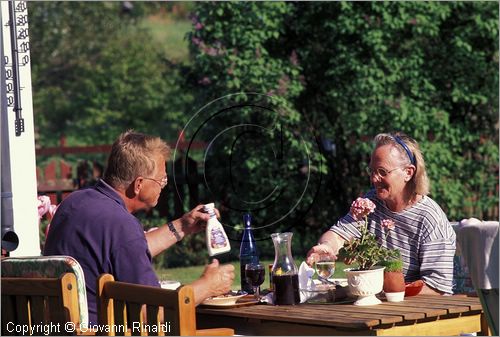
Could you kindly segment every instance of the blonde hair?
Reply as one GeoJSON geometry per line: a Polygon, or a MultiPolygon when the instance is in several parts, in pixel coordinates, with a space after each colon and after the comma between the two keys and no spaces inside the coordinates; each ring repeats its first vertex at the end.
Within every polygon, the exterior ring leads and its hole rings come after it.
{"type": "Polygon", "coordinates": [[[107,167],[103,178],[109,184],[114,187],[119,187],[126,188],[139,176],[149,176],[153,175],[156,169],[155,156],[159,154],[163,156],[166,162],[169,158],[170,154],[170,148],[161,138],[147,135],[129,130],[120,135],[113,144],[108,160],[107,167]]]}
{"type": "Polygon", "coordinates": [[[430,191],[430,183],[426,171],[424,158],[417,141],[401,132],[397,132],[393,134],[383,133],[376,135],[374,139],[375,149],[381,146],[391,144],[400,154],[402,159],[408,163],[412,164],[416,167],[416,171],[408,183],[408,187],[412,194],[428,195],[430,191]],[[411,153],[407,153],[405,146],[406,146],[411,153]]]}

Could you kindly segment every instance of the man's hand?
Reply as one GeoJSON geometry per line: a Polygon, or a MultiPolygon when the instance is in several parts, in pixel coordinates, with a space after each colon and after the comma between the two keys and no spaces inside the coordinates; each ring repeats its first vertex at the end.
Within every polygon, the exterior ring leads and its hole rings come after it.
{"type": "MultiPolygon", "coordinates": [[[[148,247],[153,257],[159,254],[177,242],[179,238],[182,239],[186,235],[199,232],[205,229],[207,222],[210,217],[209,214],[203,212],[203,206],[205,205],[200,204],[184,215],[181,218],[171,221],[178,235],[177,237],[170,229],[168,225],[164,225],[156,230],[145,233],[146,238],[148,243],[148,247]]],[[[217,217],[219,217],[219,211],[214,208],[217,217]]]]}
{"type": "MultiPolygon", "coordinates": [[[[210,217],[208,213],[203,213],[203,204],[200,204],[187,213],[182,216],[179,220],[182,226],[182,230],[185,235],[196,233],[201,231],[205,229],[208,221],[210,217]]],[[[215,208],[214,209],[217,217],[219,218],[221,213],[215,208]]]]}
{"type": "Polygon", "coordinates": [[[220,265],[218,260],[214,259],[211,264],[206,266],[200,278],[192,283],[195,294],[195,301],[197,305],[208,297],[221,295],[230,291],[235,277],[234,266],[229,264],[224,265],[220,265]]]}

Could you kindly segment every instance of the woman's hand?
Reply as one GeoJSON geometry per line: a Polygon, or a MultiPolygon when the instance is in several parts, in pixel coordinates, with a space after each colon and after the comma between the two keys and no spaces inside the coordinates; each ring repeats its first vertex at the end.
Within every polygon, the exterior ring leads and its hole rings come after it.
{"type": "Polygon", "coordinates": [[[312,247],[307,254],[306,261],[306,262],[309,266],[313,266],[314,262],[320,261],[321,259],[336,260],[336,256],[334,252],[332,247],[325,243],[323,243],[312,247]]]}

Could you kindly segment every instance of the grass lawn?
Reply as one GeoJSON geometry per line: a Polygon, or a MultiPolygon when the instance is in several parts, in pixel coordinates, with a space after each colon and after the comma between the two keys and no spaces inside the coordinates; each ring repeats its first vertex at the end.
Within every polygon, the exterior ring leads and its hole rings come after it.
{"type": "MultiPolygon", "coordinates": [[[[164,269],[160,268],[156,269],[157,274],[160,280],[175,280],[179,281],[183,284],[187,284],[197,279],[202,273],[204,266],[191,266],[193,267],[174,268],[164,269]]],[[[234,266],[236,271],[235,274],[235,278],[232,289],[240,289],[240,265],[238,261],[232,263],[234,266]]],[[[344,263],[338,262],[336,265],[336,270],[334,276],[336,278],[344,278],[346,274],[342,271],[345,267],[344,263]]],[[[269,288],[269,276],[266,271],[266,278],[262,287],[262,289],[269,288]]],[[[274,262],[270,260],[262,260],[261,263],[268,265],[274,262]]],[[[302,261],[297,259],[296,263],[299,267],[302,261]]]]}
{"type": "Polygon", "coordinates": [[[156,42],[161,46],[165,53],[165,56],[170,60],[177,63],[187,60],[189,52],[188,49],[188,42],[185,38],[186,33],[191,30],[191,20],[174,19],[168,16],[157,16],[146,19],[142,22],[142,26],[150,30],[156,42]]]}

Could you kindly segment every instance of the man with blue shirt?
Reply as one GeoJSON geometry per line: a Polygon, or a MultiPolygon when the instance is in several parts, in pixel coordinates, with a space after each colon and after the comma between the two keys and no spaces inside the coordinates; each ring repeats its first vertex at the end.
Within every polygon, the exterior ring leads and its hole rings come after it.
{"type": "MultiPolygon", "coordinates": [[[[182,217],[145,234],[141,223],[132,214],[138,211],[150,209],[156,205],[161,191],[168,183],[165,163],[169,158],[170,150],[167,144],[159,138],[128,131],[119,136],[112,146],[104,176],[95,186],[73,192],[60,204],[51,224],[44,249],[44,255],[68,255],[73,257],[81,264],[85,277],[90,323],[97,323],[97,311],[96,296],[97,279],[101,273],[110,273],[119,281],[159,287],[159,283],[151,262],[152,258],[182,239],[186,235],[202,231],[209,216],[202,212],[202,204],[196,207],[182,217]]],[[[191,284],[194,289],[196,305],[200,303],[207,297],[220,295],[229,291],[234,280],[234,267],[230,265],[220,265],[215,258],[212,263],[206,266],[202,276],[191,284]]]]}

